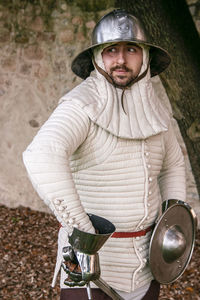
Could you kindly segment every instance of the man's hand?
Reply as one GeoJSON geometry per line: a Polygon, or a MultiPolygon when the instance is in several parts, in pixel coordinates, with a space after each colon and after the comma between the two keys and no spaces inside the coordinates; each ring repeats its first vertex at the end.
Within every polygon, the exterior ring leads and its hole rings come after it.
{"type": "Polygon", "coordinates": [[[70,261],[66,261],[62,263],[62,267],[64,270],[68,275],[69,276],[65,279],[64,284],[71,287],[78,286],[84,286],[86,283],[86,281],[82,280],[82,274],[81,269],[79,265],[80,264],[76,264],[70,261]]]}
{"type": "Polygon", "coordinates": [[[63,256],[64,260],[62,263],[62,267],[68,276],[65,280],[64,283],[66,285],[71,287],[78,286],[84,286],[86,283],[87,282],[82,279],[82,274],[81,269],[75,254],[71,246],[69,246],[63,248],[63,256]]]}
{"type": "Polygon", "coordinates": [[[88,283],[88,282],[99,278],[100,274],[99,259],[98,254],[93,255],[89,255],[78,251],[74,251],[71,246],[68,246],[63,248],[63,256],[64,260],[62,264],[62,267],[67,274],[68,274],[68,278],[63,283],[71,287],[76,286],[82,286],[88,283]]]}

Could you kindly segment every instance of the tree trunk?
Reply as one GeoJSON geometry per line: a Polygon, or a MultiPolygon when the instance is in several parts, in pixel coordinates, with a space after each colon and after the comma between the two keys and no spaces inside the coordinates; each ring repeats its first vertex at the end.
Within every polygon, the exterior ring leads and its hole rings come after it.
{"type": "Polygon", "coordinates": [[[200,195],[200,41],[199,36],[185,0],[158,0],[154,1],[150,0],[115,0],[115,7],[125,8],[132,13],[142,21],[149,35],[150,41],[164,48],[170,53],[172,60],[171,64],[167,70],[162,73],[160,77],[165,88],[172,106],[174,116],[177,121],[188,152],[189,157],[192,169],[196,182],[199,195],[200,195]]]}

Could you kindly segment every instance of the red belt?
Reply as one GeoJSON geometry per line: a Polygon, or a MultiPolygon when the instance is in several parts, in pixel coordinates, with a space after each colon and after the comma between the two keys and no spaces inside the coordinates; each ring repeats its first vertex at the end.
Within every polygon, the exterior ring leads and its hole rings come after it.
{"type": "Polygon", "coordinates": [[[113,238],[127,238],[136,237],[145,236],[147,232],[151,231],[153,229],[154,225],[151,226],[143,230],[134,232],[115,232],[110,236],[113,238]]]}

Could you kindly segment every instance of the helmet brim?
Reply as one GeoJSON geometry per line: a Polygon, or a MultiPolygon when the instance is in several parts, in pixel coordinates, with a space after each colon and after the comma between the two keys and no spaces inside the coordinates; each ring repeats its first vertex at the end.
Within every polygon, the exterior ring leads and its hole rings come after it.
{"type": "MultiPolygon", "coordinates": [[[[94,67],[92,61],[93,50],[94,48],[104,44],[109,44],[110,42],[114,43],[115,42],[125,42],[126,40],[111,40],[101,44],[96,44],[89,47],[76,56],[72,62],[71,68],[74,73],[78,76],[83,79],[85,79],[90,76],[91,71],[93,71],[94,67]]],[[[132,42],[138,44],[145,45],[150,47],[150,57],[151,59],[150,63],[150,67],[151,77],[158,75],[166,69],[169,65],[171,61],[171,58],[168,52],[162,48],[154,45],[150,43],[138,40],[127,40],[127,42],[132,42]]]]}

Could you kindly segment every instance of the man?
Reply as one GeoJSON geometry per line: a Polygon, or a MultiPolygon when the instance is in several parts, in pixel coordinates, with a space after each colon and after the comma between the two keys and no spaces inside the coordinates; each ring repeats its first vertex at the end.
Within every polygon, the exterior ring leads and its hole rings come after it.
{"type": "MultiPolygon", "coordinates": [[[[87,213],[91,213],[106,218],[116,226],[116,232],[105,244],[100,251],[101,277],[125,299],[158,299],[159,284],[154,281],[148,263],[148,253],[151,231],[158,216],[162,200],[174,199],[185,200],[185,174],[183,157],[171,124],[172,117],[162,105],[152,87],[151,78],[164,70],[170,64],[170,58],[165,50],[148,42],[143,29],[138,20],[131,14],[119,9],[111,12],[103,17],[96,26],[93,32],[93,45],[80,53],[72,63],[72,71],[85,80],[62,98],[57,108],[40,130],[32,142],[24,153],[24,162],[33,185],[41,197],[52,210],[62,226],[59,232],[57,263],[54,278],[54,283],[61,264],[63,247],[68,245],[68,237],[76,227],[83,231],[94,233],[94,229],[87,213]]],[[[63,283],[67,275],[61,270],[61,299],[88,299],[84,288],[69,288],[63,283]]],[[[111,299],[98,289],[94,289],[94,299],[111,299]]]]}

